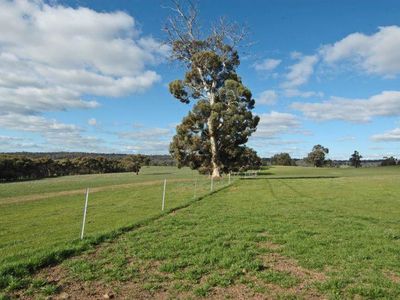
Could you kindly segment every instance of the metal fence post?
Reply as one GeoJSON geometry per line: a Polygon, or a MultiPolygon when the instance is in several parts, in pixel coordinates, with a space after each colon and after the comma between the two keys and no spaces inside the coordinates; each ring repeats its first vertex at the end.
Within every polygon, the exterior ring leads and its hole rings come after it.
{"type": "Polygon", "coordinates": [[[87,188],[86,191],[85,204],[83,214],[83,219],[82,223],[81,234],[80,236],[81,240],[83,239],[85,226],[87,210],[88,202],[89,192],[89,188],[87,188]]]}
{"type": "Polygon", "coordinates": [[[162,211],[164,211],[165,205],[165,201],[166,185],[167,181],[165,178],[164,183],[163,195],[162,200],[162,211]]]}

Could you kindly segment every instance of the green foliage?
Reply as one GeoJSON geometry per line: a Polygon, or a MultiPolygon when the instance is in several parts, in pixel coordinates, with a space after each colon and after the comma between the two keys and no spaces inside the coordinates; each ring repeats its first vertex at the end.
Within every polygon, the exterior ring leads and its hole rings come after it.
{"type": "Polygon", "coordinates": [[[362,156],[360,155],[358,151],[354,151],[354,152],[351,156],[349,160],[351,166],[354,166],[356,168],[361,167],[361,160],[362,156]]]}
{"type": "Polygon", "coordinates": [[[258,274],[257,274],[259,278],[269,283],[273,283],[277,284],[282,287],[287,288],[293,287],[294,286],[299,283],[299,279],[292,275],[288,272],[285,272],[273,270],[265,270],[267,271],[263,271],[258,274]]]}
{"type": "Polygon", "coordinates": [[[149,163],[147,158],[143,155],[139,155],[141,154],[137,155],[130,155],[124,158],[121,162],[121,164],[125,170],[129,172],[133,172],[137,174],[138,175],[141,168],[143,164],[147,164],[149,163]]]}
{"type": "Polygon", "coordinates": [[[329,149],[322,146],[318,144],[319,145],[315,145],[312,150],[308,155],[306,160],[310,163],[314,165],[316,167],[320,167],[324,166],[325,162],[325,155],[329,153],[329,149]]]}
{"type": "Polygon", "coordinates": [[[203,99],[198,101],[194,106],[192,111],[183,119],[181,124],[177,126],[177,132],[170,146],[170,152],[177,162],[179,167],[184,166],[188,166],[193,169],[197,169],[202,173],[212,173],[212,160],[213,156],[209,136],[209,130],[208,123],[210,119],[216,125],[213,131],[216,138],[216,146],[218,150],[217,159],[218,165],[221,171],[227,173],[231,171],[247,170],[249,168],[257,169],[260,164],[260,159],[253,150],[243,145],[248,141],[249,136],[254,132],[259,121],[259,117],[253,117],[251,113],[248,109],[253,107],[254,103],[251,97],[251,93],[239,83],[228,79],[220,90],[220,93],[212,106],[209,101],[203,99]]]}
{"type": "Polygon", "coordinates": [[[271,159],[271,164],[274,165],[290,166],[295,165],[295,163],[290,156],[289,153],[278,153],[280,154],[275,154],[271,159]]]}
{"type": "Polygon", "coordinates": [[[396,165],[396,159],[392,156],[390,157],[385,157],[381,164],[383,166],[392,166],[396,165]]]}
{"type": "Polygon", "coordinates": [[[89,156],[84,156],[71,159],[68,158],[64,159],[54,160],[48,157],[31,158],[19,155],[0,155],[0,181],[7,181],[30,180],[52,177],[81,174],[97,174],[104,173],[127,172],[135,172],[137,175],[142,165],[150,165],[149,157],[140,154],[126,156],[122,159],[114,158],[110,159],[100,156],[95,157],[89,156]]]}

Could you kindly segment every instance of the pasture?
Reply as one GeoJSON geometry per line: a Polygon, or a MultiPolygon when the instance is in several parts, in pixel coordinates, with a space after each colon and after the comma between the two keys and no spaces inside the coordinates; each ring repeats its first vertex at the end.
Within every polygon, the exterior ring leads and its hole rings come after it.
{"type": "MultiPolygon", "coordinates": [[[[24,273],[27,269],[35,269],[37,265],[45,264],[50,260],[60,260],[74,252],[78,252],[89,243],[97,243],[96,239],[101,239],[120,230],[161,214],[161,210],[163,187],[163,181],[167,178],[166,199],[166,211],[192,201],[195,196],[200,197],[210,191],[210,180],[205,176],[201,176],[187,169],[181,169],[166,167],[145,167],[140,175],[128,173],[70,176],[32,181],[3,184],[0,185],[0,206],[1,210],[0,227],[0,272],[11,268],[13,273],[24,273]],[[88,211],[85,230],[85,238],[83,242],[79,241],[82,219],[85,192],[86,187],[90,188],[88,211]],[[193,193],[197,180],[196,195],[193,193]]],[[[215,182],[215,190],[228,182],[215,182]]]]}
{"type": "Polygon", "coordinates": [[[198,175],[186,169],[160,168],[148,168],[139,176],[127,174],[87,175],[1,185],[0,258],[3,294],[25,298],[38,298],[53,295],[96,299],[108,296],[120,298],[199,298],[204,297],[223,298],[396,298],[400,297],[400,167],[345,169],[287,167],[274,167],[264,170],[259,177],[236,180],[230,187],[224,182],[218,182],[220,190],[208,196],[210,180],[200,176],[199,195],[207,195],[198,201],[193,201],[193,179],[198,175]],[[90,184],[99,189],[90,195],[87,228],[87,238],[82,242],[78,240],[83,207],[83,191],[74,193],[90,184]],[[167,208],[181,208],[160,215],[162,181],[165,176],[171,181],[167,208]],[[32,272],[41,259],[46,268],[32,272]],[[75,255],[64,260],[63,253],[75,255]],[[121,227],[127,230],[114,235],[121,227]],[[62,256],[48,255],[56,252],[62,256]]]}

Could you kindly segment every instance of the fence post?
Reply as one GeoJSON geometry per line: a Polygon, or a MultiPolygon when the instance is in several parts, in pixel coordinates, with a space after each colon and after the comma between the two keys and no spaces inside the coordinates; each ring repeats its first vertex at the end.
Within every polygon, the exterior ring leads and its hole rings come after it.
{"type": "Polygon", "coordinates": [[[213,190],[213,176],[211,176],[211,186],[210,189],[212,193],[213,190]]]}
{"type": "Polygon", "coordinates": [[[89,192],[89,188],[86,189],[85,206],[84,204],[83,218],[81,232],[80,238],[81,240],[83,239],[85,226],[87,210],[88,202],[89,192]]]}
{"type": "Polygon", "coordinates": [[[230,186],[231,182],[231,172],[229,172],[228,177],[229,178],[228,183],[230,186]]]}
{"type": "Polygon", "coordinates": [[[162,200],[162,211],[164,211],[165,205],[165,201],[166,185],[167,181],[165,178],[164,183],[163,195],[162,200]]]}

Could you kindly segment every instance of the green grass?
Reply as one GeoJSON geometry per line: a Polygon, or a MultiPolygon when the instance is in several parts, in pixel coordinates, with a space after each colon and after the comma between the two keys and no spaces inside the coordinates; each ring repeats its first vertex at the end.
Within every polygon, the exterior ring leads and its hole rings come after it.
{"type": "Polygon", "coordinates": [[[88,187],[92,188],[123,184],[143,182],[151,180],[160,180],[172,178],[186,178],[195,176],[196,173],[187,168],[179,169],[175,167],[143,167],[141,170],[139,175],[132,173],[121,173],[101,174],[83,175],[67,176],[37,180],[11,183],[1,184],[0,182],[0,202],[7,197],[13,197],[36,194],[84,189],[88,187]]]}
{"type": "MultiPolygon", "coordinates": [[[[35,269],[35,266],[61,260],[65,256],[73,254],[108,235],[112,235],[119,230],[147,220],[152,217],[160,216],[163,184],[162,178],[167,178],[166,201],[165,210],[172,209],[190,202],[194,197],[195,181],[197,177],[196,198],[204,195],[210,191],[210,182],[207,177],[197,175],[190,170],[165,167],[157,168],[144,168],[144,173],[137,176],[129,173],[115,174],[115,179],[111,174],[99,175],[71,176],[37,181],[5,184],[0,184],[0,191],[9,197],[0,198],[1,217],[0,222],[0,273],[7,273],[26,272],[26,267],[35,269]],[[64,192],[87,186],[91,187],[102,187],[100,191],[91,192],[89,196],[89,203],[85,234],[86,240],[82,242],[78,240],[80,233],[84,200],[84,188],[69,195],[54,195],[41,199],[28,199],[22,195],[34,197],[52,191],[64,192]],[[122,183],[133,185],[120,186],[122,183]],[[36,184],[35,188],[29,189],[36,184]]],[[[215,182],[216,189],[226,184],[227,180],[215,182]]],[[[0,287],[6,284],[0,280],[0,287]]]]}
{"type": "MultiPolygon", "coordinates": [[[[263,175],[255,179],[244,179],[237,181],[231,186],[191,204],[173,214],[169,214],[107,242],[95,250],[89,250],[81,255],[63,262],[61,266],[65,277],[59,288],[66,288],[72,283],[84,286],[92,282],[107,286],[126,298],[134,298],[138,288],[149,294],[166,293],[172,299],[184,294],[186,298],[212,296],[221,288],[228,293],[230,287],[246,287],[248,296],[259,293],[276,298],[307,298],[311,295],[333,298],[350,298],[359,297],[367,299],[385,298],[394,299],[400,296],[400,168],[340,169],[323,169],[292,167],[275,167],[264,171],[263,175]],[[303,274],[322,274],[318,280],[310,276],[303,274]]],[[[55,286],[47,286],[45,281],[36,289],[31,281],[39,278],[27,276],[23,291],[44,296],[43,285],[46,291],[57,290],[55,286]]]]}

